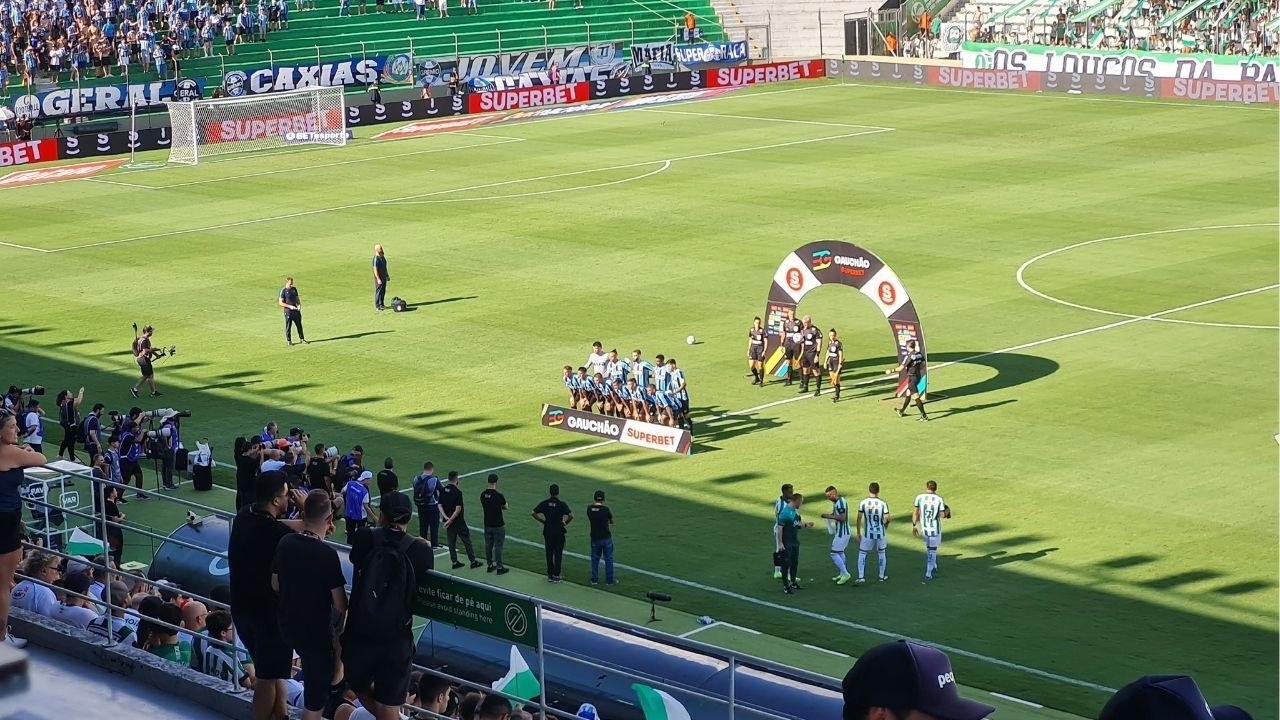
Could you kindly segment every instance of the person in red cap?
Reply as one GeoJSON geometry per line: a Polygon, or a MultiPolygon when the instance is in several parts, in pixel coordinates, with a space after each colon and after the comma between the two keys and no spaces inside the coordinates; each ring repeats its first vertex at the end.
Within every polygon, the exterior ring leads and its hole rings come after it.
{"type": "Polygon", "coordinates": [[[846,675],[842,684],[844,701],[843,720],[982,720],[995,712],[994,707],[960,697],[953,670],[946,654],[934,648],[907,640],[879,644],[862,655],[846,675]]]}

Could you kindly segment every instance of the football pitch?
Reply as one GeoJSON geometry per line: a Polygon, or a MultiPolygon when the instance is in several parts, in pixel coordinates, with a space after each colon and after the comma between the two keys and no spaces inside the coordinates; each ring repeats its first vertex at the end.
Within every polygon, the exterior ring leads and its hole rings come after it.
{"type": "MultiPolygon", "coordinates": [[[[509,502],[508,536],[538,539],[529,513],[553,481],[583,522],[570,528],[569,551],[588,552],[583,509],[600,487],[614,513],[620,587],[588,589],[586,562],[566,559],[567,588],[530,581],[542,568],[541,548],[508,541],[515,583],[546,597],[642,622],[646,590],[673,594],[671,632],[695,629],[688,617],[708,614],[724,624],[692,637],[733,647],[733,625],[763,633],[749,651],[781,660],[839,674],[853,656],[895,634],[948,647],[962,683],[1093,718],[1111,690],[1145,674],[1193,674],[1211,703],[1237,703],[1261,718],[1277,718],[1277,237],[1277,114],[1274,109],[808,82],[742,91],[702,101],[488,126],[393,141],[372,141],[364,128],[349,147],[221,158],[195,167],[111,171],[96,178],[0,189],[7,310],[0,322],[0,354],[8,383],[48,385],[47,413],[58,388],[86,386],[86,401],[125,411],[137,370],[128,352],[132,322],[156,326],[155,344],[179,349],[156,366],[163,397],[138,404],[191,410],[183,440],[211,439],[218,460],[231,463],[231,439],[274,421],[345,449],[362,443],[370,467],[393,455],[404,485],[425,459],[461,472],[473,526],[484,475],[496,467],[509,502]],[[825,238],[849,240],[883,257],[912,294],[928,338],[932,423],[897,418],[882,373],[897,362],[881,313],[857,293],[823,286],[799,305],[822,328],[839,328],[847,359],[839,405],[774,384],[753,388],[746,373],[746,334],[781,260],[799,245],[825,238]],[[696,433],[691,457],[659,454],[540,427],[540,404],[565,401],[559,368],[582,363],[597,338],[608,348],[674,356],[688,376],[696,433]],[[808,520],[828,509],[821,490],[832,483],[855,503],[876,480],[891,510],[888,583],[835,587],[822,528],[802,534],[803,592],[787,597],[770,574],[772,502],[784,481],[808,496],[808,520]],[[910,533],[910,502],[929,479],[952,507],[934,583],[922,585],[923,550],[910,533]],[[286,347],[276,296],[286,274],[298,281],[310,346],[286,347]],[[391,285],[412,311],[374,313],[369,263],[374,242],[386,245],[391,285]]],[[[135,501],[128,519],[168,532],[181,520],[175,512],[135,501]]],[[[1064,717],[1009,700],[996,717],[1064,717]]],[[[230,493],[182,494],[229,507],[230,493]]]]}

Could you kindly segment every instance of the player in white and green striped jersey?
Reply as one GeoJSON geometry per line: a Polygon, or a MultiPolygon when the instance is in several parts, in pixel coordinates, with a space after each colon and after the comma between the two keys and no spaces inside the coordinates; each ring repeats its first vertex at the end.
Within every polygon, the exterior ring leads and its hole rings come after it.
{"type": "Polygon", "coordinates": [[[931,581],[937,569],[937,552],[940,546],[942,537],[941,520],[951,517],[951,511],[943,499],[937,493],[937,483],[931,480],[926,483],[926,491],[917,496],[914,502],[912,517],[913,535],[924,538],[926,554],[925,582],[931,581]]]}
{"type": "Polygon", "coordinates": [[[848,505],[846,499],[840,496],[835,486],[828,486],[825,492],[827,499],[832,502],[832,510],[828,513],[823,513],[822,517],[826,519],[829,532],[832,536],[830,556],[838,571],[838,575],[832,579],[839,585],[847,583],[851,578],[847,566],[845,551],[850,541],[849,516],[848,505]]]}
{"type": "Polygon", "coordinates": [[[878,554],[878,579],[882,582],[887,580],[887,526],[892,519],[887,503],[879,497],[880,485],[873,481],[868,488],[869,497],[859,503],[856,524],[856,536],[859,547],[857,564],[858,576],[856,584],[865,583],[865,570],[867,554],[874,548],[878,554]]]}
{"type": "MultiPolygon", "coordinates": [[[[789,483],[784,483],[780,489],[780,497],[775,500],[773,520],[775,521],[771,524],[771,538],[774,538],[776,534],[776,525],[777,517],[788,503],[793,492],[793,486],[789,483]]],[[[774,579],[782,579],[783,575],[781,565],[776,564],[777,558],[775,556],[775,564],[773,568],[773,575],[774,579]]]]}

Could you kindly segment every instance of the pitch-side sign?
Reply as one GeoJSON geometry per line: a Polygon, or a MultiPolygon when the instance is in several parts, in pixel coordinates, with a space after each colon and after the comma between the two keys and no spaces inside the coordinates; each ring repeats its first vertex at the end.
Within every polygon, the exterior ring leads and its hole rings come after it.
{"type": "Polygon", "coordinates": [[[74,88],[62,88],[45,92],[16,96],[12,102],[12,110],[17,115],[27,115],[35,119],[59,117],[71,115],[108,114],[128,111],[131,104],[140,110],[162,105],[169,100],[189,101],[203,97],[204,79],[182,78],[181,79],[139,84],[104,85],[74,88]]]}
{"type": "Polygon", "coordinates": [[[691,453],[691,433],[686,430],[623,418],[619,418],[546,404],[543,408],[541,422],[543,426],[594,436],[636,446],[670,453],[687,455],[691,453]]]}
{"type": "Polygon", "coordinates": [[[1129,50],[1102,50],[1061,47],[964,42],[959,55],[965,68],[1031,71],[1088,75],[1114,75],[1211,80],[1276,82],[1280,59],[1251,56],[1230,56],[1199,53],[1185,54],[1148,52],[1129,50]]]}

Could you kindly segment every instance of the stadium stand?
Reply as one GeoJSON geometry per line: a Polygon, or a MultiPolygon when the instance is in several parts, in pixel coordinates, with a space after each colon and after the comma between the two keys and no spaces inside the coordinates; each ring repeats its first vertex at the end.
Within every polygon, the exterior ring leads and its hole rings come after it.
{"type": "Polygon", "coordinates": [[[820,55],[840,54],[844,47],[844,29],[842,19],[846,14],[863,14],[884,4],[870,0],[854,0],[850,2],[834,2],[830,0],[801,0],[797,2],[777,2],[773,0],[712,0],[712,4],[722,20],[725,31],[732,39],[748,38],[753,57],[767,57],[774,59],[808,58],[820,55]],[[756,29],[768,26],[767,35],[756,29]]]}
{"type": "MultiPolygon", "coordinates": [[[[676,4],[667,0],[585,0],[576,8],[574,2],[564,2],[551,11],[545,2],[514,0],[479,0],[474,15],[454,0],[445,18],[432,8],[422,20],[415,19],[413,0],[406,0],[403,13],[390,1],[382,14],[369,2],[367,14],[359,14],[360,0],[355,0],[346,11],[338,0],[315,3],[315,9],[295,9],[292,2],[277,0],[268,5],[242,4],[238,10],[224,3],[217,12],[208,2],[185,14],[157,12],[153,15],[154,41],[140,36],[136,47],[125,41],[131,82],[146,82],[162,77],[161,69],[145,57],[156,43],[164,54],[164,40],[168,37],[182,77],[208,78],[211,84],[228,70],[287,64],[304,65],[379,54],[410,52],[419,57],[438,58],[608,42],[651,42],[672,39],[686,10],[695,13],[706,40],[723,39],[723,32],[708,0],[689,0],[676,4]],[[221,24],[212,33],[211,54],[206,56],[197,21],[206,12],[225,18],[234,29],[240,25],[242,10],[248,27],[229,55],[221,24]],[[253,24],[265,17],[269,26],[263,42],[253,24]],[[182,33],[185,26],[193,26],[190,34],[182,33]]],[[[37,89],[48,89],[55,77],[64,85],[121,82],[119,37],[115,49],[95,39],[122,31],[104,11],[86,22],[77,35],[86,38],[84,63],[91,66],[101,49],[112,77],[103,77],[90,66],[76,74],[69,69],[78,53],[61,49],[66,42],[37,39],[35,49],[28,53],[30,17],[3,12],[0,61],[10,72],[9,93],[20,92],[29,76],[37,89]]],[[[56,22],[57,8],[52,18],[37,15],[37,26],[56,22]]],[[[137,10],[119,10],[118,22],[123,23],[137,10]]],[[[172,61],[163,70],[163,77],[175,77],[172,61]]],[[[109,0],[102,7],[115,7],[109,0]]]]}
{"type": "Polygon", "coordinates": [[[1280,15],[1276,1],[1252,0],[1099,0],[1095,3],[1076,0],[997,0],[993,2],[966,3],[943,20],[964,23],[968,39],[973,41],[1173,52],[1201,52],[1274,56],[1280,48],[1280,15]]]}

